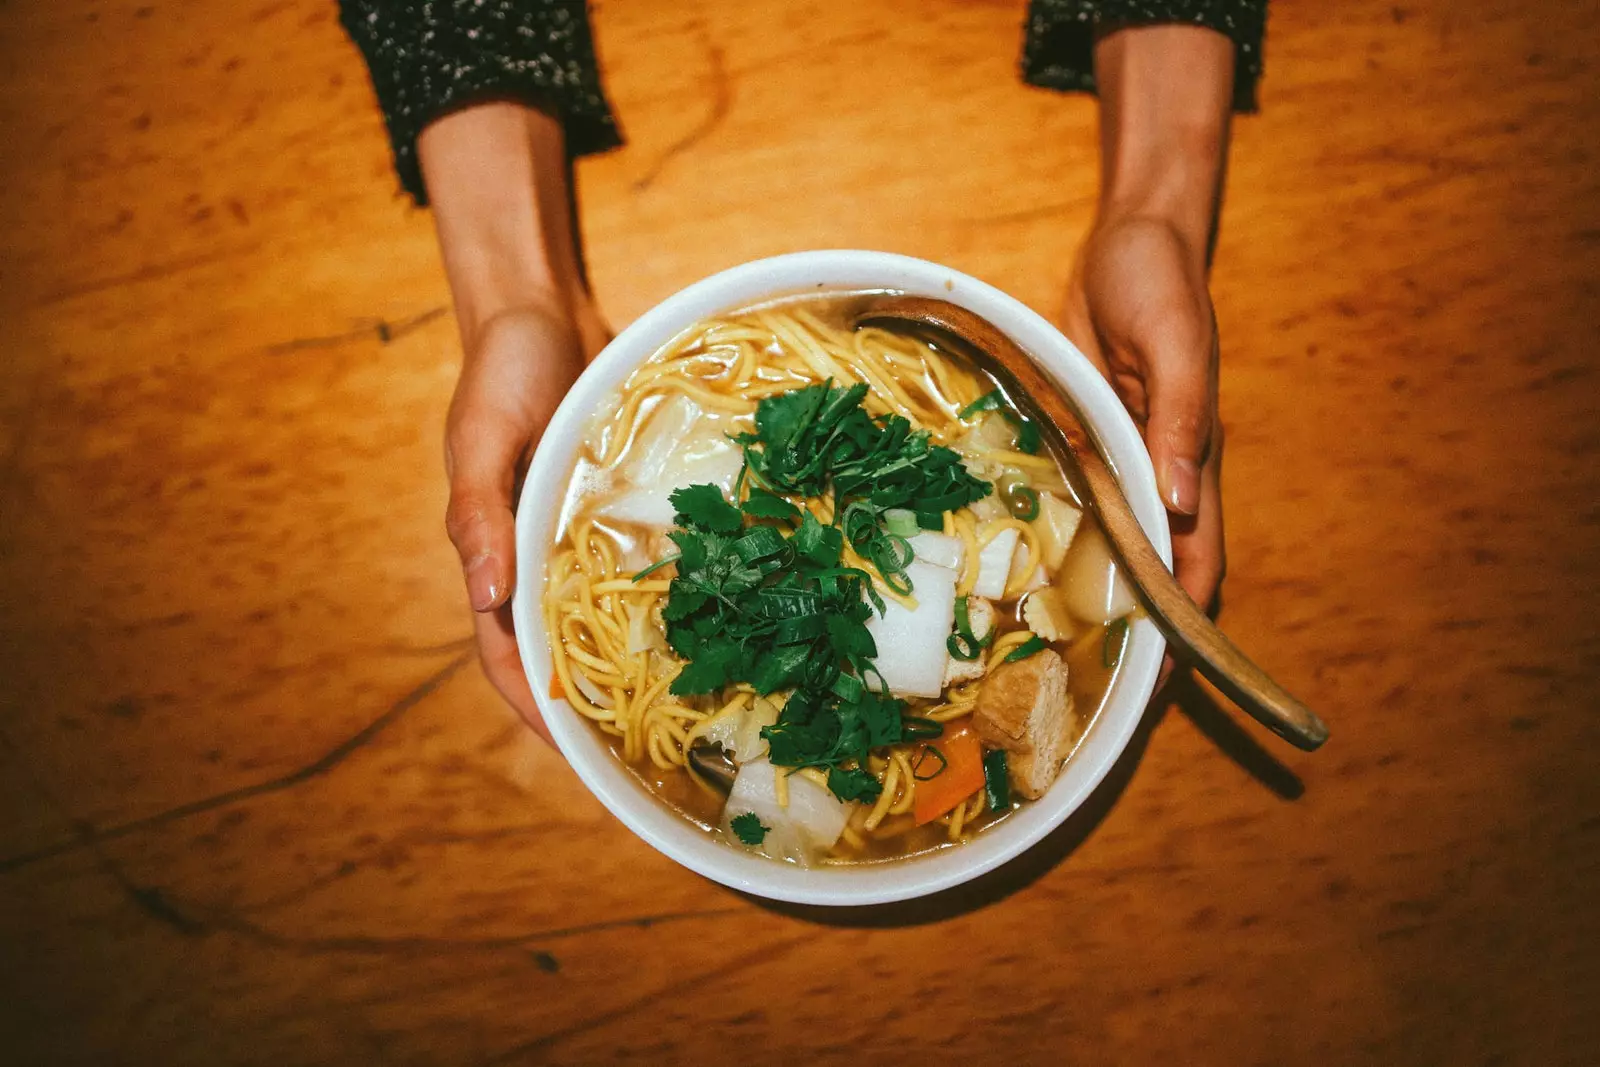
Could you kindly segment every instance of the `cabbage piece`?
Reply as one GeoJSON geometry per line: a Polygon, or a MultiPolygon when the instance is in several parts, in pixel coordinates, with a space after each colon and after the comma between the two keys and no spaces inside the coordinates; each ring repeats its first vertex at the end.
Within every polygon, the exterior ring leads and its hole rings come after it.
{"type": "Polygon", "coordinates": [[[735,761],[741,764],[766,756],[769,749],[768,743],[760,734],[761,729],[776,724],[780,708],[773,701],[758,696],[752,704],[741,712],[739,724],[730,751],[735,761]]]}
{"type": "Polygon", "coordinates": [[[1011,571],[1020,536],[1016,529],[1008,528],[1001,531],[979,552],[979,571],[972,593],[986,598],[999,599],[1004,595],[1006,584],[1011,571]]]}
{"type": "Polygon", "coordinates": [[[808,778],[775,768],[765,757],[742,764],[735,778],[720,821],[724,839],[740,848],[751,848],[771,858],[789,860],[803,866],[810,866],[818,856],[836,843],[848,819],[849,807],[808,778]],[[731,829],[732,819],[747,813],[754,814],[768,830],[760,846],[745,846],[731,829]],[[787,774],[788,807],[781,806],[778,801],[776,775],[787,774]]]}
{"type": "Polygon", "coordinates": [[[627,632],[628,636],[627,652],[631,655],[659,648],[666,648],[665,635],[652,609],[631,603],[624,603],[624,609],[628,622],[627,632]]]}
{"type": "Polygon", "coordinates": [[[586,676],[581,669],[573,667],[570,672],[571,678],[577,689],[593,704],[604,709],[611,710],[615,709],[615,703],[611,695],[601,688],[586,676]]]}
{"type": "Polygon", "coordinates": [[[719,746],[723,751],[731,754],[735,749],[736,741],[742,722],[743,709],[732,709],[715,715],[701,730],[697,738],[709,744],[719,746]]]}
{"type": "MultiPolygon", "coordinates": [[[[721,425],[705,419],[686,427],[677,405],[671,405],[654,415],[634,447],[645,450],[627,463],[621,472],[629,485],[597,510],[598,516],[659,528],[672,527],[675,510],[670,501],[672,490],[694,484],[714,484],[729,494],[743,465],[743,453],[727,438],[721,425]],[[663,423],[675,436],[656,436],[650,432],[663,423]]],[[[683,401],[696,414],[700,409],[690,401],[683,401]]]]}
{"type": "Polygon", "coordinates": [[[1007,519],[1011,516],[1004,503],[1000,500],[998,492],[994,492],[968,505],[978,523],[985,523],[990,521],[1007,519]]]}
{"type": "Polygon", "coordinates": [[[768,742],[759,734],[762,728],[776,723],[780,710],[777,704],[766,698],[758,697],[749,705],[720,713],[712,718],[702,729],[698,737],[707,743],[720,746],[738,765],[764,757],[769,749],[768,742]]]}
{"type": "Polygon", "coordinates": [[[956,571],[915,559],[905,571],[913,585],[912,596],[917,604],[913,610],[892,599],[886,601],[883,616],[874,613],[866,624],[878,652],[874,665],[894,696],[936,697],[940,695],[949,656],[946,643],[953,624],[957,576],[956,571]]]}
{"type": "Polygon", "coordinates": [[[701,407],[685,395],[676,394],[658,405],[648,416],[628,448],[628,457],[618,473],[635,486],[652,486],[660,481],[670,459],[704,413],[701,407]]]}

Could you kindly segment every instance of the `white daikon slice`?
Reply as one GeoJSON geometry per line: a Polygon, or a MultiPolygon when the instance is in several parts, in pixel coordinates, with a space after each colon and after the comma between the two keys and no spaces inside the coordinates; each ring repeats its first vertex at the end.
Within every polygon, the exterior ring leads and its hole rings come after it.
{"type": "Polygon", "coordinates": [[[1059,568],[1082,518],[1081,510],[1052,493],[1047,491],[1039,493],[1040,515],[1034,527],[1037,531],[1044,565],[1053,572],[1059,568]]]}
{"type": "Polygon", "coordinates": [[[912,610],[893,600],[885,600],[885,612],[881,617],[875,612],[866,624],[878,651],[874,664],[892,693],[897,696],[936,697],[940,695],[949,655],[946,644],[953,622],[957,575],[953,570],[914,560],[906,572],[912,583],[916,609],[912,610]]]}
{"type": "Polygon", "coordinates": [[[848,819],[848,807],[825,788],[800,775],[776,768],[764,757],[742,764],[736,776],[724,809],[721,825],[727,840],[741,847],[751,847],[773,858],[790,860],[808,867],[820,852],[832,847],[839,837],[848,819]],[[746,813],[754,814],[768,830],[760,846],[744,846],[730,828],[733,818],[746,813]],[[787,774],[787,807],[778,804],[776,774],[787,774]]]}
{"type": "Polygon", "coordinates": [[[1080,530],[1065,558],[1056,586],[1069,613],[1087,624],[1098,625],[1129,615],[1137,605],[1135,597],[1120,576],[1105,538],[1096,528],[1087,526],[1080,530]]]}
{"type": "Polygon", "coordinates": [[[910,545],[917,560],[956,571],[962,568],[964,560],[965,546],[961,538],[932,531],[923,531],[908,539],[910,545]]]}
{"type": "Polygon", "coordinates": [[[979,553],[979,571],[972,593],[987,598],[998,599],[1003,596],[1019,540],[1019,532],[1013,528],[1006,528],[994,537],[979,553]]]}

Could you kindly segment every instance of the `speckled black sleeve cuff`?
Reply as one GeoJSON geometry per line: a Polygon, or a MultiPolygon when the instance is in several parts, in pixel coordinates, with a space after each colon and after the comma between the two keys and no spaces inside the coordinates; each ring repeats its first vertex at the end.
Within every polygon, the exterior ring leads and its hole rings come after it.
{"type": "Polygon", "coordinates": [[[563,121],[569,153],[575,156],[606,150],[622,142],[602,89],[584,0],[340,0],[342,22],[364,55],[388,127],[400,184],[420,205],[428,202],[416,153],[416,138],[428,122],[453,109],[481,99],[512,98],[552,109],[563,121]]]}
{"type": "Polygon", "coordinates": [[[1261,73],[1267,0],[1047,0],[1030,0],[1022,64],[1024,79],[1033,85],[1062,90],[1095,91],[1093,45],[1096,26],[1168,22],[1182,22],[1216,29],[1236,41],[1237,52],[1234,109],[1253,112],[1256,107],[1256,85],[1261,73]]]}

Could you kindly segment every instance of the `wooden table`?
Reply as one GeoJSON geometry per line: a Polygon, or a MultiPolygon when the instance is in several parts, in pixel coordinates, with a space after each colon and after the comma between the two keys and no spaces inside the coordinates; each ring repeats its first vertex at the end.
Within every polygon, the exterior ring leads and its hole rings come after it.
{"type": "MultiPolygon", "coordinates": [[[[693,1063],[1595,1063],[1600,1056],[1600,911],[1599,362],[1600,199],[1595,2],[1276,3],[1261,115],[1239,121],[1214,288],[1224,340],[1230,562],[1225,625],[1334,725],[1325,751],[1296,754],[1191,687],[1160,706],[1085,817],[999,877],[925,905],[843,914],[761,904],[689,875],[628,834],[494,697],[470,654],[464,594],[441,524],[440,427],[459,352],[428,215],[398,199],[365,71],[327,1],[32,3],[4,7],[0,421],[0,1060],[26,1064],[693,1063]]],[[[690,280],[755,256],[810,247],[876,247],[943,260],[1052,313],[1094,197],[1094,103],[1018,84],[1020,2],[612,2],[595,24],[629,147],[580,167],[587,244],[600,298],[619,325],[690,280]]]]}

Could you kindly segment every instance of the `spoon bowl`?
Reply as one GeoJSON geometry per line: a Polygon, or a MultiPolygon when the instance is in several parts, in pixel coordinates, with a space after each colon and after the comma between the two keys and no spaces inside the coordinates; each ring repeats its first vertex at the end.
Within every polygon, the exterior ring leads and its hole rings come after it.
{"type": "Polygon", "coordinates": [[[1018,403],[1030,403],[1038,409],[1043,430],[1056,436],[1073,462],[1082,497],[1093,510],[1123,566],[1124,575],[1169,643],[1192,659],[1199,672],[1272,732],[1304,751],[1315,750],[1328,739],[1328,729],[1321,719],[1240,651],[1185,592],[1161,560],[1140,525],[1119,482],[1071,405],[1046,375],[1017,344],[982,316],[948,301],[925,297],[896,295],[878,297],[855,315],[854,326],[873,325],[894,329],[933,330],[941,339],[954,338],[1003,383],[1018,403]]]}

